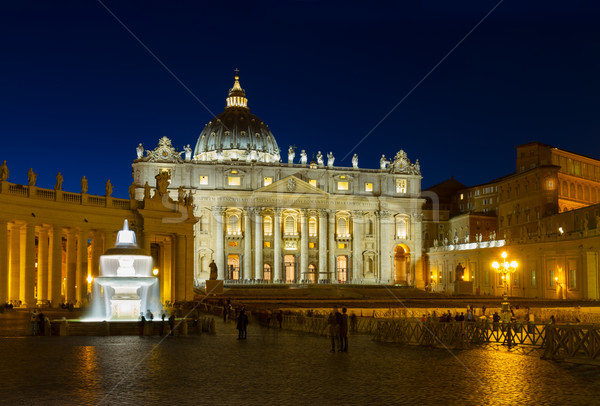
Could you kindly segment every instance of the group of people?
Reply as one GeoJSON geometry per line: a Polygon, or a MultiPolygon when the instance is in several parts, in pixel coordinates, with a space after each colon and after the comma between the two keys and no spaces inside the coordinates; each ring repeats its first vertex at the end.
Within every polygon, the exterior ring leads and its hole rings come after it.
{"type": "Polygon", "coordinates": [[[329,314],[328,319],[329,333],[331,341],[331,352],[335,352],[337,343],[337,352],[348,352],[348,320],[349,320],[345,306],[340,314],[337,307],[333,307],[333,311],[329,314]]]}
{"type": "MultiPolygon", "coordinates": [[[[146,322],[152,323],[154,318],[153,313],[148,309],[145,315],[141,312],[138,324],[139,332],[140,337],[144,335],[146,327],[146,322]]],[[[174,312],[169,316],[168,320],[170,331],[169,335],[174,336],[175,324],[175,316],[174,312]]],[[[165,325],[166,313],[162,311],[161,317],[161,321],[159,335],[162,336],[164,335],[164,329],[165,325]]],[[[153,333],[153,327],[150,323],[150,335],[154,334],[153,333]]]]}
{"type": "Polygon", "coordinates": [[[41,335],[39,336],[49,335],[50,333],[51,324],[49,318],[47,317],[41,312],[38,313],[36,309],[31,313],[30,322],[30,326],[31,334],[34,336],[41,335]]]}

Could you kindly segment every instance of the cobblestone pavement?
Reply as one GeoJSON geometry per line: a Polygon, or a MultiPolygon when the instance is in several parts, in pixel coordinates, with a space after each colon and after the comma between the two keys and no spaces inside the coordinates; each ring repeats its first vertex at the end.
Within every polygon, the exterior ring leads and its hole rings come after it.
{"type": "Polygon", "coordinates": [[[500,351],[477,349],[458,352],[455,357],[446,350],[402,346],[372,342],[368,336],[351,336],[349,353],[330,353],[329,339],[250,325],[247,340],[238,341],[234,324],[218,320],[216,335],[177,337],[12,337],[0,338],[0,405],[204,405],[315,405],[345,404],[368,405],[587,405],[598,404],[600,367],[548,362],[535,357],[500,351]]]}

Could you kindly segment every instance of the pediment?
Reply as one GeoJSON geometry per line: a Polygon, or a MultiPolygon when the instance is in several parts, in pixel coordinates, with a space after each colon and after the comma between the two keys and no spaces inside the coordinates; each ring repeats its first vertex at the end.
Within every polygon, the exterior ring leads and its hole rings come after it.
{"type": "Polygon", "coordinates": [[[327,193],[320,189],[297,177],[292,175],[256,190],[254,192],[280,193],[303,194],[309,194],[328,195],[327,193]]]}

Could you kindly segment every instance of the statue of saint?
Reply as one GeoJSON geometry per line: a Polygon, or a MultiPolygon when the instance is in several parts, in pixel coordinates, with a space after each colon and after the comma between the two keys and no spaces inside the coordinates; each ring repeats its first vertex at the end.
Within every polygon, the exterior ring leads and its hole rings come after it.
{"type": "Polygon", "coordinates": [[[327,156],[328,161],[327,162],[327,166],[332,168],[335,160],[334,156],[332,152],[330,152],[327,156]]]}
{"type": "Polygon", "coordinates": [[[189,144],[186,145],[188,146],[184,147],[185,157],[185,161],[191,161],[192,157],[192,149],[191,149],[189,144]]]}
{"type": "Polygon", "coordinates": [[[190,190],[186,196],[185,201],[185,205],[188,206],[193,206],[194,199],[192,194],[190,190]]]}
{"type": "Polygon", "coordinates": [[[169,183],[170,175],[166,172],[162,172],[155,176],[156,182],[156,188],[159,195],[160,196],[164,195],[166,193],[169,183]]]}
{"type": "Polygon", "coordinates": [[[381,170],[385,170],[386,169],[389,162],[383,154],[380,160],[380,168],[381,170]]]}
{"type": "Polygon", "coordinates": [[[300,162],[302,165],[306,165],[307,163],[307,155],[305,150],[303,149],[300,154],[300,162]]]}
{"type": "Polygon", "coordinates": [[[139,159],[143,158],[144,149],[141,142],[138,146],[136,149],[137,155],[137,159],[139,159]]]}
{"type": "Polygon", "coordinates": [[[59,172],[56,177],[56,181],[55,185],[54,190],[58,191],[62,190],[62,187],[63,177],[60,172],[59,172]]]}
{"type": "Polygon", "coordinates": [[[414,166],[415,173],[420,174],[420,164],[418,159],[416,159],[414,166]]]}
{"type": "Polygon", "coordinates": [[[106,197],[110,197],[112,193],[113,189],[113,187],[110,181],[110,180],[111,179],[107,180],[105,187],[106,197]]]}
{"type": "Polygon", "coordinates": [[[5,159],[0,167],[0,181],[5,181],[8,179],[9,175],[9,171],[6,164],[6,160],[5,159]]]}
{"type": "Polygon", "coordinates": [[[353,168],[358,169],[358,155],[356,154],[354,154],[352,160],[352,162],[353,168]]]}
{"type": "Polygon", "coordinates": [[[147,199],[149,199],[151,197],[151,193],[150,186],[148,183],[148,181],[146,181],[144,187],[144,200],[147,199]]]}
{"type": "Polygon", "coordinates": [[[290,146],[288,150],[288,163],[291,164],[292,164],[295,157],[295,151],[294,146],[290,146]]]}
{"type": "Polygon", "coordinates": [[[321,152],[322,151],[318,151],[316,158],[317,158],[317,163],[319,166],[323,166],[324,164],[323,156],[321,152]]]}
{"type": "Polygon", "coordinates": [[[88,181],[86,177],[84,175],[81,180],[81,192],[82,194],[86,194],[88,190],[88,181]]]}
{"type": "Polygon", "coordinates": [[[183,186],[179,186],[178,189],[178,202],[180,203],[184,203],[185,197],[185,193],[184,188],[183,186]]]}
{"type": "Polygon", "coordinates": [[[132,200],[136,199],[135,198],[135,192],[136,186],[135,188],[135,183],[131,182],[133,183],[129,186],[129,198],[132,200]]]}
{"type": "Polygon", "coordinates": [[[209,265],[210,273],[210,280],[217,280],[218,274],[218,269],[216,264],[213,259],[209,265]]]}
{"type": "Polygon", "coordinates": [[[37,177],[37,174],[33,172],[33,170],[31,167],[30,170],[28,172],[28,186],[35,186],[37,177]]]}

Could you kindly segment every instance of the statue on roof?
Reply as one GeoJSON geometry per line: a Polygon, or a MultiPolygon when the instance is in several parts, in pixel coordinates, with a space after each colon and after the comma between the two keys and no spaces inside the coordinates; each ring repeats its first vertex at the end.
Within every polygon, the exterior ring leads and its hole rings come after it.
{"type": "Polygon", "coordinates": [[[381,155],[383,156],[380,159],[380,169],[383,170],[387,169],[387,165],[391,162],[386,159],[385,155],[381,155]]]}
{"type": "Polygon", "coordinates": [[[288,163],[291,164],[292,164],[295,157],[295,146],[290,146],[288,150],[288,163]]]}
{"type": "Polygon", "coordinates": [[[317,163],[319,166],[323,166],[324,164],[323,156],[321,152],[322,151],[318,151],[316,158],[317,158],[317,163]]]}
{"type": "Polygon", "coordinates": [[[110,180],[111,179],[107,180],[105,187],[106,197],[110,197],[112,195],[113,187],[110,181],[110,180]]]}
{"type": "Polygon", "coordinates": [[[192,157],[192,150],[190,146],[190,144],[186,144],[188,145],[184,147],[185,159],[185,161],[191,161],[192,157]]]}
{"type": "Polygon", "coordinates": [[[62,190],[63,177],[60,172],[59,172],[56,177],[56,181],[55,185],[54,190],[58,191],[62,190]]]}
{"type": "Polygon", "coordinates": [[[0,164],[0,181],[5,181],[8,179],[9,175],[9,171],[6,164],[6,160],[4,160],[2,164],[1,166],[0,164]]]}
{"type": "Polygon", "coordinates": [[[30,168],[30,169],[28,172],[28,186],[35,186],[37,177],[37,176],[36,172],[35,174],[32,168],[30,168]]]}
{"type": "Polygon", "coordinates": [[[84,175],[81,180],[81,192],[82,194],[86,194],[88,190],[88,181],[86,177],[84,175]]]}
{"type": "Polygon", "coordinates": [[[300,162],[302,165],[306,165],[307,163],[307,155],[305,150],[303,148],[300,154],[300,162]]]}
{"type": "Polygon", "coordinates": [[[168,172],[164,171],[159,173],[159,174],[155,176],[156,182],[156,187],[158,195],[162,197],[167,191],[167,189],[169,185],[170,176],[168,172]]]}
{"type": "Polygon", "coordinates": [[[143,158],[144,149],[142,143],[139,143],[138,147],[136,149],[137,155],[137,159],[139,159],[143,158]]]}
{"type": "Polygon", "coordinates": [[[327,156],[327,166],[331,168],[333,165],[335,160],[334,156],[332,152],[330,152],[327,156]]]}
{"type": "Polygon", "coordinates": [[[352,164],[354,169],[358,169],[358,155],[356,154],[354,154],[352,160],[352,164]]]}

